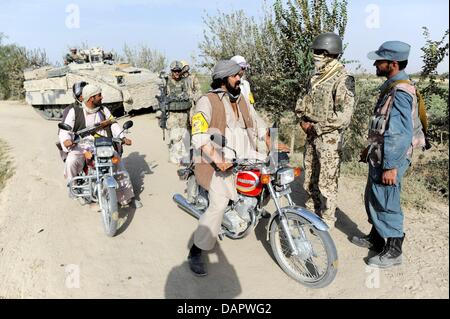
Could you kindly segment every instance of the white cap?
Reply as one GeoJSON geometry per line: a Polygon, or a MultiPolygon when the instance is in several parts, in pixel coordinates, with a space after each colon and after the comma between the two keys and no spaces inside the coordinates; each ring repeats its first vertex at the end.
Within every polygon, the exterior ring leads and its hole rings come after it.
{"type": "Polygon", "coordinates": [[[231,60],[235,62],[241,66],[241,68],[245,68],[246,69],[250,67],[250,64],[248,64],[244,57],[239,55],[238,55],[231,57],[231,60]]]}
{"type": "Polygon", "coordinates": [[[88,84],[83,88],[82,93],[83,99],[84,101],[88,101],[90,97],[94,96],[102,92],[100,87],[96,85],[88,84]]]}

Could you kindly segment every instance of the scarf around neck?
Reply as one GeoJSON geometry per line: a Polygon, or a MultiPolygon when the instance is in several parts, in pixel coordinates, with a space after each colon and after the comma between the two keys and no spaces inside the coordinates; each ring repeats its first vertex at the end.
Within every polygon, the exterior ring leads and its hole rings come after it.
{"type": "Polygon", "coordinates": [[[86,105],[83,101],[82,106],[83,108],[87,113],[92,114],[96,113],[100,110],[100,106],[98,107],[96,107],[92,109],[87,106],[86,105]]]}

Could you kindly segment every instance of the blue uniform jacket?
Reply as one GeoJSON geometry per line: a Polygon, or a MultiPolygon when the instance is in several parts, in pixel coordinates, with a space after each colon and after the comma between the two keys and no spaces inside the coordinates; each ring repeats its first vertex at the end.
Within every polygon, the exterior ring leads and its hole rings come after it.
{"type": "MultiPolygon", "coordinates": [[[[394,99],[389,121],[388,121],[384,135],[384,146],[383,169],[387,169],[398,168],[407,157],[408,148],[411,146],[413,135],[412,106],[413,102],[411,95],[402,91],[397,91],[394,99]]],[[[405,80],[409,79],[408,75],[402,70],[393,77],[387,80],[380,88],[381,92],[393,82],[399,80],[405,80]]]]}

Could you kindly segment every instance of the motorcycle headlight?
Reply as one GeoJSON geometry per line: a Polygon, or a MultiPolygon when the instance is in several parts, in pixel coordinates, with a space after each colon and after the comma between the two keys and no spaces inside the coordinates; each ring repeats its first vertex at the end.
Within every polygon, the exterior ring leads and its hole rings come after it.
{"type": "Polygon", "coordinates": [[[294,169],[292,168],[283,168],[279,170],[278,170],[276,174],[276,183],[279,185],[283,185],[291,183],[295,178],[294,169]]]}
{"type": "Polygon", "coordinates": [[[114,153],[114,151],[113,147],[107,146],[100,146],[102,147],[97,147],[96,152],[97,157],[112,157],[114,153]]]}

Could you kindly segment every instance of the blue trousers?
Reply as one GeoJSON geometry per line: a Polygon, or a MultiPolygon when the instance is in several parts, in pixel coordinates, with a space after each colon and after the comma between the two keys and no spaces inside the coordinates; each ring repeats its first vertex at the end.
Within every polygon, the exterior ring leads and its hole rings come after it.
{"type": "Polygon", "coordinates": [[[410,165],[410,160],[405,158],[401,164],[397,169],[397,174],[396,183],[393,185],[385,185],[381,183],[381,179],[383,171],[381,167],[373,167],[369,162],[369,174],[365,191],[365,206],[369,221],[383,238],[395,237],[399,238],[404,236],[403,227],[404,215],[400,205],[401,182],[404,174],[410,165]]]}

